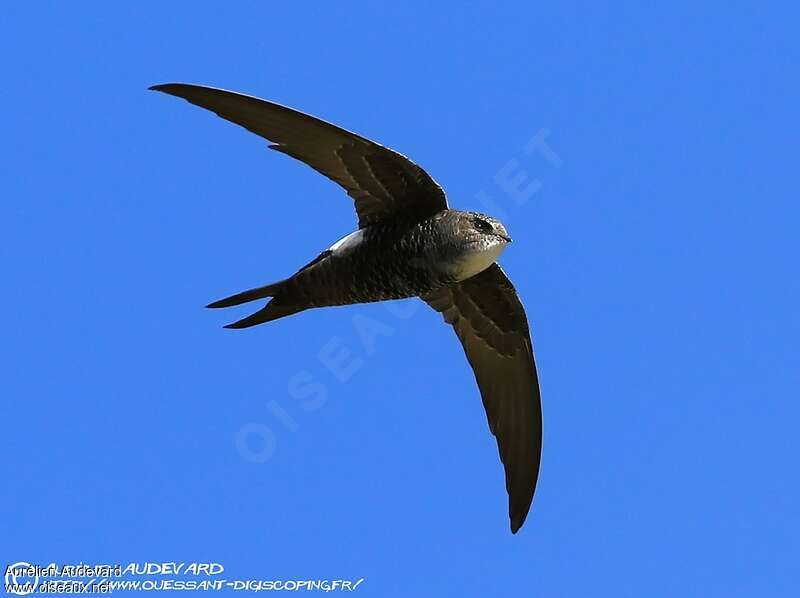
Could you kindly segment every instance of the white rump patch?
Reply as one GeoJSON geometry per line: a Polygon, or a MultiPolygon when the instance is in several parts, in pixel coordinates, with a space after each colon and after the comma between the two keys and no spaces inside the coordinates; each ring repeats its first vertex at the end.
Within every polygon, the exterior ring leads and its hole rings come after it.
{"type": "Polygon", "coordinates": [[[363,241],[363,229],[361,229],[349,234],[336,242],[328,249],[335,253],[339,253],[352,250],[363,241]]]}

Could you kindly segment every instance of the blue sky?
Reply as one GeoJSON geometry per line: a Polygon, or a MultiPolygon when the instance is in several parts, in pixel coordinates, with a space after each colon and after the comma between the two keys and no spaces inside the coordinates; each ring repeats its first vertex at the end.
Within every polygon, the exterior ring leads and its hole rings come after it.
{"type": "Polygon", "coordinates": [[[433,5],[220,3],[7,3],[2,9],[4,71],[1,223],[3,236],[2,441],[7,483],[0,497],[0,558],[6,563],[219,561],[230,579],[365,578],[357,592],[371,596],[796,596],[800,555],[797,462],[799,299],[797,260],[797,9],[787,3],[760,7],[680,2],[659,9],[632,2],[593,7],[575,3],[433,5]],[[356,226],[350,201],[335,185],[283,155],[266,151],[264,141],[177,99],[145,91],[149,84],[194,81],[262,96],[323,117],[403,152],[425,167],[446,188],[451,205],[501,214],[516,242],[500,259],[528,308],[545,399],[545,449],[540,483],[528,523],[516,537],[509,534],[502,471],[473,380],[457,340],[436,314],[414,301],[313,311],[244,332],[220,328],[249,310],[212,312],[201,307],[213,299],[286,276],[356,226]],[[332,349],[349,352],[353,372],[343,380],[319,357],[332,349]],[[383,332],[370,343],[358,332],[365,321],[383,332]],[[508,192],[508,177],[524,176],[525,193],[508,192]],[[524,149],[537,134],[551,153],[524,149]]]}

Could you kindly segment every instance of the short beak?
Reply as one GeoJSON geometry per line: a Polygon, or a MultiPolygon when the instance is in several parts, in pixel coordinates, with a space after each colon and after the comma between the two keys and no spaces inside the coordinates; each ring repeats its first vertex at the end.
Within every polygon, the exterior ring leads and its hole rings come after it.
{"type": "Polygon", "coordinates": [[[500,235],[508,244],[512,243],[512,239],[510,236],[506,235],[500,235]]]}

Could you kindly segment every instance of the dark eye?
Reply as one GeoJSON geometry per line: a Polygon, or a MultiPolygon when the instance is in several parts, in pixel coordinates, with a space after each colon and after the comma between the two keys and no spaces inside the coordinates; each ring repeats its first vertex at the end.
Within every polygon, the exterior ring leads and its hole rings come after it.
{"type": "Polygon", "coordinates": [[[474,223],[476,230],[486,233],[491,232],[493,229],[492,225],[488,222],[484,220],[480,219],[475,219],[474,223]]]}

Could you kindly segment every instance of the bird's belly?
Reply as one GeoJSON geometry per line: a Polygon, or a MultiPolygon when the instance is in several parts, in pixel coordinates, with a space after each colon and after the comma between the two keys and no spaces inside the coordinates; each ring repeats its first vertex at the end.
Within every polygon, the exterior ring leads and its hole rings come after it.
{"type": "Polygon", "coordinates": [[[495,262],[506,246],[501,245],[484,250],[478,251],[471,251],[464,254],[455,260],[451,270],[454,277],[459,282],[467,279],[483,271],[495,262]]]}
{"type": "Polygon", "coordinates": [[[427,259],[419,265],[414,255],[394,251],[378,245],[364,242],[355,234],[335,244],[330,250],[330,254],[313,266],[300,271],[293,279],[293,285],[306,303],[315,307],[380,301],[417,296],[428,292],[441,284],[434,269],[426,267],[427,259]]]}

